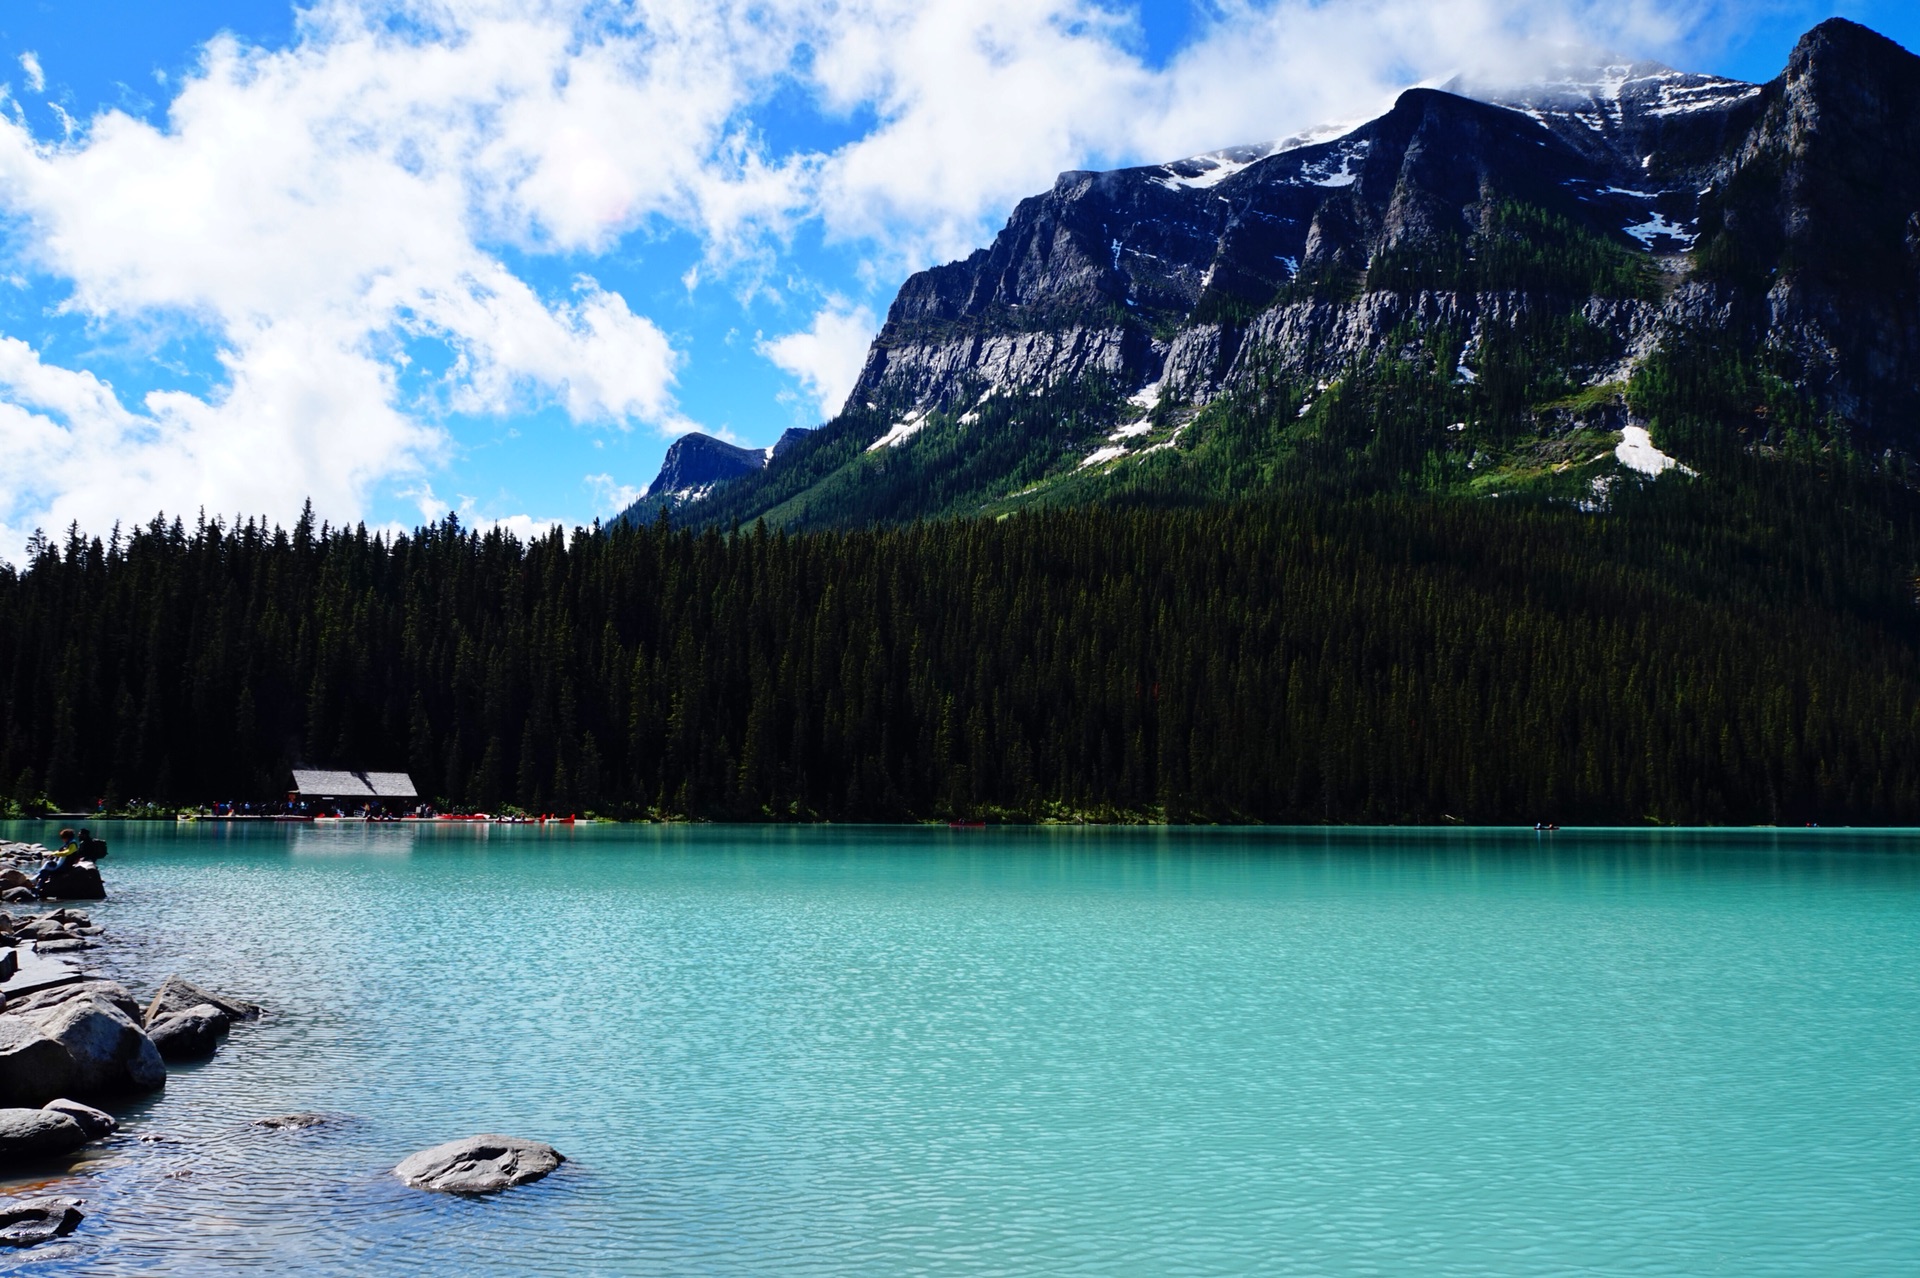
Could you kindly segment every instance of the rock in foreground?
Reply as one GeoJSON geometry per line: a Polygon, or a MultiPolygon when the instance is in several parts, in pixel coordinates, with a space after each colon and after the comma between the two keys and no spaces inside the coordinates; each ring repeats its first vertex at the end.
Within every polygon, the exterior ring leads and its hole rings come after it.
{"type": "Polygon", "coordinates": [[[83,1200],[66,1198],[43,1197],[14,1201],[0,1201],[0,1246],[25,1247],[67,1235],[73,1231],[84,1217],[78,1208],[83,1200]]]}
{"type": "Polygon", "coordinates": [[[211,1004],[202,1003],[151,1024],[148,1032],[163,1060],[172,1063],[204,1060],[212,1056],[220,1040],[228,1031],[231,1019],[225,1012],[211,1004]]]}
{"type": "Polygon", "coordinates": [[[556,1149],[544,1144],[501,1135],[485,1134],[443,1144],[409,1156],[393,1169],[397,1177],[413,1188],[459,1194],[487,1194],[543,1178],[566,1160],[556,1149]]]}
{"type": "Polygon", "coordinates": [[[75,1000],[91,998],[110,1003],[131,1021],[139,1025],[143,1018],[143,1011],[129,990],[118,982],[90,976],[74,983],[40,991],[8,1002],[5,1010],[7,1015],[33,1018],[36,1014],[75,1000]]]}
{"type": "Polygon", "coordinates": [[[46,1109],[0,1108],[0,1165],[9,1165],[18,1160],[59,1156],[72,1152],[86,1142],[89,1134],[73,1116],[46,1109]]]}
{"type": "Polygon", "coordinates": [[[40,890],[42,898],[48,900],[104,900],[106,894],[101,876],[95,864],[89,860],[78,860],[69,865],[48,871],[40,890]]]}
{"type": "Polygon", "coordinates": [[[60,1098],[48,1102],[40,1108],[46,1111],[63,1114],[72,1119],[82,1128],[87,1138],[92,1139],[112,1134],[117,1130],[117,1120],[103,1111],[70,1099],[60,1098]]]}
{"type": "Polygon", "coordinates": [[[53,1095],[69,1095],[86,1100],[157,1089],[166,1083],[166,1069],[154,1044],[142,1030],[109,1001],[90,997],[66,1002],[36,1017],[41,1032],[64,1047],[73,1067],[71,1087],[54,1091],[53,1095]]]}
{"type": "Polygon", "coordinates": [[[67,1050],[41,1030],[35,1022],[23,1016],[0,1015],[0,1105],[36,1106],[69,1092],[75,1076],[74,1064],[67,1050]]]}
{"type": "Polygon", "coordinates": [[[165,1084],[165,1066],[148,1036],[107,997],[88,993],[23,1015],[0,1014],[0,1104],[37,1106],[60,1096],[91,1100],[154,1090],[165,1084]]]}

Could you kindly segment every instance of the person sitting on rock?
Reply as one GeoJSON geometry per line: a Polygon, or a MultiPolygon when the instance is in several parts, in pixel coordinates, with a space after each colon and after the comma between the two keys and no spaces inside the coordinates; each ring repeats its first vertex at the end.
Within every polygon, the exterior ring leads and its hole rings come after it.
{"type": "Polygon", "coordinates": [[[60,847],[42,866],[34,882],[34,889],[37,894],[44,895],[48,878],[57,872],[65,869],[81,858],[83,846],[72,828],[64,828],[59,831],[60,847]]]}

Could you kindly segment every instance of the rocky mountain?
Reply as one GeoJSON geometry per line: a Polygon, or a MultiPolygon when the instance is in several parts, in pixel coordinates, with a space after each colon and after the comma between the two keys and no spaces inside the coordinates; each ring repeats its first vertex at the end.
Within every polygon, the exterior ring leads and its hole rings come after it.
{"type": "Polygon", "coordinates": [[[717,485],[760,471],[809,432],[795,427],[784,432],[772,447],[763,449],[741,448],[700,432],[688,432],[668,447],[660,470],[636,502],[620,518],[645,521],[708,497],[717,485]]]}
{"type": "Polygon", "coordinates": [[[1531,491],[1598,506],[1618,478],[1711,467],[1728,450],[1851,449],[1889,458],[1920,452],[1920,59],[1866,28],[1836,18],[1806,34],[1779,78],[1759,86],[1642,63],[1553,69],[1532,87],[1496,89],[1465,82],[1406,91],[1385,115],[1338,136],[1224,150],[1156,166],[1062,174],[1049,192],[1022,201],[990,247],[911,277],[896,298],[843,413],[772,465],[739,463],[737,483],[656,481],[696,523],[756,518],[800,526],[1001,511],[1039,502],[1240,496],[1283,475],[1496,492],[1531,491]]]}

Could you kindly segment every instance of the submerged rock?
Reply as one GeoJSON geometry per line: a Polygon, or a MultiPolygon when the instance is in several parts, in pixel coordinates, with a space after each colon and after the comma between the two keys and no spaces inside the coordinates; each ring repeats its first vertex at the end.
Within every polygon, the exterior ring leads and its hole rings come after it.
{"type": "Polygon", "coordinates": [[[393,1173],[409,1186],[425,1190],[469,1195],[491,1193],[546,1177],[566,1159],[550,1145],[501,1135],[486,1134],[453,1141],[413,1154],[396,1166],[393,1173]]]}
{"type": "Polygon", "coordinates": [[[52,1110],[28,1108],[0,1108],[0,1165],[17,1160],[65,1155],[80,1147],[90,1138],[84,1127],[70,1115],[52,1110]]]}
{"type": "Polygon", "coordinates": [[[78,1209],[84,1200],[52,1197],[18,1200],[0,1200],[0,1246],[19,1247],[30,1246],[70,1234],[84,1218],[78,1209]]]}
{"type": "Polygon", "coordinates": [[[171,1016],[188,1011],[202,1004],[213,1006],[232,1020],[250,1020],[258,1018],[264,1012],[260,1006],[243,1000],[218,996],[174,975],[167,978],[156,993],[145,1013],[144,1023],[150,1027],[171,1016]]]}
{"type": "Polygon", "coordinates": [[[232,1018],[213,1004],[203,1003],[165,1017],[149,1027],[149,1035],[163,1060],[173,1062],[204,1060],[212,1055],[221,1039],[228,1031],[232,1018]]]}
{"type": "Polygon", "coordinates": [[[307,1112],[272,1116],[254,1120],[253,1126],[276,1130],[293,1131],[301,1131],[333,1123],[335,1120],[327,1114],[307,1112]]]}
{"type": "Polygon", "coordinates": [[[104,1111],[67,1098],[59,1098],[48,1102],[40,1108],[45,1111],[63,1114],[72,1119],[82,1128],[88,1139],[94,1139],[114,1133],[117,1129],[117,1120],[104,1111]]]}

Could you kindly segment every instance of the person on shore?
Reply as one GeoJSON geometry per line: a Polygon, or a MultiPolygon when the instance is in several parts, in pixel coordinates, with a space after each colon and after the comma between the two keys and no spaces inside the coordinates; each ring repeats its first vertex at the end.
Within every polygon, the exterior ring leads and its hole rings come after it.
{"type": "Polygon", "coordinates": [[[81,858],[82,845],[73,828],[64,828],[59,831],[60,847],[42,866],[33,882],[36,894],[44,895],[47,881],[51,875],[70,866],[81,858]]]}

